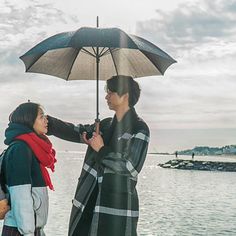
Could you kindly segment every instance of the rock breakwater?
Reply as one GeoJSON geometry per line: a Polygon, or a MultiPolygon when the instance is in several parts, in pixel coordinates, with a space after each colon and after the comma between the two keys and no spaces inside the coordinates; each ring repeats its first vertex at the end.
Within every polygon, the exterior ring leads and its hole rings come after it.
{"type": "Polygon", "coordinates": [[[205,161],[200,161],[194,160],[196,161],[191,160],[175,159],[173,160],[171,160],[163,164],[159,164],[160,167],[165,168],[179,169],[192,170],[196,170],[215,171],[223,171],[236,172],[236,162],[225,162],[205,161]]]}

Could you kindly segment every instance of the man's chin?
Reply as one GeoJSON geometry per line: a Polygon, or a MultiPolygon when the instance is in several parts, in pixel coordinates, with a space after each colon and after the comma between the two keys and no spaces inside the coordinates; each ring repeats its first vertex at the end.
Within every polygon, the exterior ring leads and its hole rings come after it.
{"type": "Polygon", "coordinates": [[[108,104],[108,108],[111,110],[113,110],[111,106],[108,104]]]}

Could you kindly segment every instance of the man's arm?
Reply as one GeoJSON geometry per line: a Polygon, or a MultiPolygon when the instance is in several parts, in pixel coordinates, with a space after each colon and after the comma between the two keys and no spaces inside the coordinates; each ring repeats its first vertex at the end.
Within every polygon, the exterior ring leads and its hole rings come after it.
{"type": "Polygon", "coordinates": [[[84,143],[84,140],[82,136],[82,135],[85,131],[87,135],[87,139],[91,137],[94,130],[94,124],[92,125],[84,125],[78,124],[80,125],[75,125],[71,123],[60,120],[51,116],[47,116],[48,120],[48,130],[47,135],[53,135],[59,138],[69,141],[75,142],[84,143]]]}

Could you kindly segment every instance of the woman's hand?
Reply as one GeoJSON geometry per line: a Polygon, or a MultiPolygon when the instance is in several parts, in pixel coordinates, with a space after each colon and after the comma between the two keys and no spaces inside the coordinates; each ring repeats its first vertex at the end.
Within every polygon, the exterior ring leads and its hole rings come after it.
{"type": "Polygon", "coordinates": [[[101,135],[94,132],[92,138],[88,139],[86,137],[86,133],[85,131],[82,135],[83,138],[85,143],[89,145],[97,152],[104,146],[104,143],[102,138],[101,135]]]}
{"type": "Polygon", "coordinates": [[[0,201],[0,220],[4,219],[6,213],[10,210],[10,205],[9,207],[7,199],[4,199],[0,201]]]}

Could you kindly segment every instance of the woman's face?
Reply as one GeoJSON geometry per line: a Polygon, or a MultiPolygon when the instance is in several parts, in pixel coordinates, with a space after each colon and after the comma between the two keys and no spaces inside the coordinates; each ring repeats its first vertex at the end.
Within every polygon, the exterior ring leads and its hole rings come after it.
{"type": "Polygon", "coordinates": [[[33,126],[34,131],[39,135],[46,134],[48,130],[48,121],[42,109],[40,107],[38,110],[38,114],[33,126]]]}

